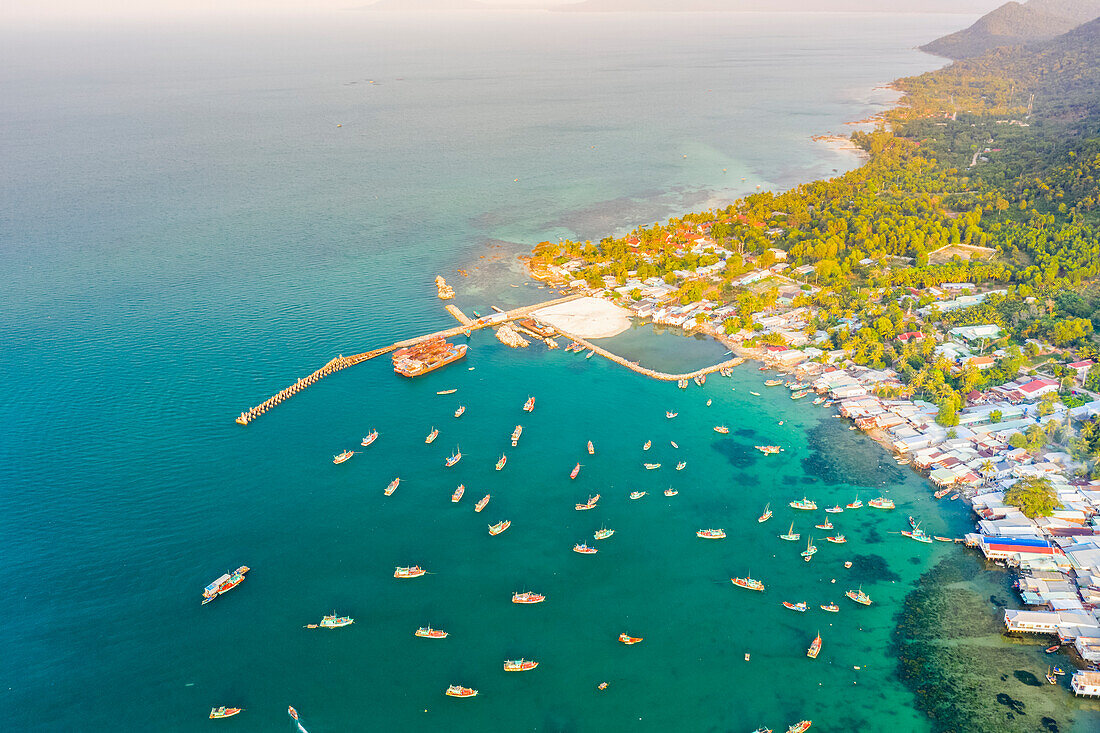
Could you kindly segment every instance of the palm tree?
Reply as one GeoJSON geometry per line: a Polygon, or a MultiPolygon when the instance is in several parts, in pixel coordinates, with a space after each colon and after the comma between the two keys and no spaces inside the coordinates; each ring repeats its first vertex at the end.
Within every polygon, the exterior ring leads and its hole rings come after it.
{"type": "Polygon", "coordinates": [[[982,475],[984,482],[988,483],[990,477],[996,470],[994,462],[988,458],[983,461],[979,467],[979,471],[982,475]]]}

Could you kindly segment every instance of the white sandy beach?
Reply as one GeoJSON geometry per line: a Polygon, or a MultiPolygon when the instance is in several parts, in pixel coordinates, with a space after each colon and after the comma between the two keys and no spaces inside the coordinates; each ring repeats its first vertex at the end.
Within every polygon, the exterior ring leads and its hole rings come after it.
{"type": "Polygon", "coordinates": [[[580,299],[548,307],[534,312],[535,317],[567,333],[588,339],[605,338],[617,335],[627,330],[630,326],[629,311],[602,299],[594,297],[585,297],[580,299]]]}

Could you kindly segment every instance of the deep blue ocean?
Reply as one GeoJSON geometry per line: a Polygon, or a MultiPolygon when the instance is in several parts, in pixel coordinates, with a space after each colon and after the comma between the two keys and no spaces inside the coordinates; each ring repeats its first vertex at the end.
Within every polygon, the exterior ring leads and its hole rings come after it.
{"type": "MultiPolygon", "coordinates": [[[[485,331],[473,335],[466,361],[412,382],[394,375],[385,357],[331,376],[244,428],[233,417],[339,354],[351,354],[453,324],[431,285],[436,273],[449,277],[466,312],[544,300],[514,259],[542,239],[600,237],[765,188],[780,188],[852,168],[859,160],[810,140],[885,108],[895,96],[875,87],[943,63],[913,47],[971,22],[966,16],[457,14],[432,17],[346,13],[317,19],[0,28],[0,582],[4,586],[0,709],[11,730],[283,730],[292,704],[310,731],[744,731],[812,718],[819,730],[930,730],[896,677],[888,639],[908,585],[950,546],[921,546],[893,535],[913,513],[930,533],[962,532],[965,516],[937,514],[924,483],[825,411],[764,388],[754,365],[683,391],[608,364],[542,348],[510,351],[485,331]],[[805,494],[823,506],[869,498],[888,490],[899,510],[837,515],[847,546],[823,544],[810,565],[777,533],[815,530],[786,503],[805,494]],[[242,563],[253,568],[239,589],[200,607],[202,587],[242,563]],[[374,427],[382,437],[343,466],[330,459],[374,427]],[[602,525],[617,530],[594,557],[570,552],[602,525]],[[301,628],[333,610],[357,619],[336,632],[301,628]],[[768,585],[763,595],[731,587],[727,578],[750,573],[768,585]],[[505,674],[501,661],[522,656],[541,661],[534,672],[505,674]],[[540,606],[511,605],[511,592],[528,588],[549,596],[540,606]],[[416,580],[395,581],[392,568],[416,563],[432,573],[416,580]],[[246,708],[238,718],[212,723],[206,714],[220,704],[246,708]],[[842,596],[861,582],[876,604],[863,609],[842,596]],[[479,688],[473,701],[444,698],[449,683],[479,688]],[[442,642],[412,637],[426,623],[451,632],[442,642]],[[725,527],[726,541],[697,540],[701,527],[725,527]],[[576,513],[572,505],[601,492],[599,509],[576,513]],[[825,647],[815,662],[804,651],[819,630],[825,647]],[[764,458],[752,445],[781,443],[785,453],[764,458]],[[490,538],[486,524],[510,518],[508,532],[490,538]],[[453,470],[441,464],[457,444],[465,457],[453,470]],[[782,609],[781,600],[809,602],[804,616],[782,609]],[[632,648],[615,641],[621,631],[646,639],[632,648]],[[471,505],[486,492],[494,497],[481,515],[471,505]],[[518,448],[507,443],[516,423],[525,425],[518,448]],[[458,482],[468,487],[460,505],[448,500],[458,482]],[[397,475],[403,483],[388,499],[382,489],[397,475]],[[527,395],[538,398],[534,414],[520,412],[527,395]],[[769,501],[776,517],[756,523],[769,501]],[[838,615],[816,609],[835,599],[838,615]]],[[[716,343],[640,326],[604,344],[655,368],[693,369],[724,358],[716,343]]]]}

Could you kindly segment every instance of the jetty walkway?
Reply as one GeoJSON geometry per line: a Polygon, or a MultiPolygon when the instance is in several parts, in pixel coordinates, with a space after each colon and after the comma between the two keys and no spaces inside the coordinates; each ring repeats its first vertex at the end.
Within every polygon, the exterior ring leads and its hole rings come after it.
{"type": "Polygon", "coordinates": [[[515,319],[522,318],[539,309],[578,299],[584,295],[574,294],[565,297],[501,312],[472,321],[454,305],[448,305],[447,310],[463,325],[411,338],[369,351],[347,357],[340,355],[306,377],[299,379],[293,384],[239,415],[236,419],[237,424],[245,425],[323,378],[336,372],[398,349],[414,345],[432,338],[449,338],[460,335],[469,335],[472,331],[501,324],[515,319]]]}
{"type": "Polygon", "coordinates": [[[675,381],[692,379],[697,376],[702,376],[739,365],[744,362],[744,358],[739,357],[705,368],[682,374],[670,374],[643,367],[596,345],[584,339],[557,329],[563,337],[568,338],[590,349],[596,353],[612,361],[640,374],[664,381],[675,381]]]}

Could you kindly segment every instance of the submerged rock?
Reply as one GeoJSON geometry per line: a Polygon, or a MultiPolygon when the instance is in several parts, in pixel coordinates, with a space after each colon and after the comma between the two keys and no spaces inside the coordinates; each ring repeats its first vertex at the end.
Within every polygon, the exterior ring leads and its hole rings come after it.
{"type": "Polygon", "coordinates": [[[999,600],[1009,576],[990,570],[970,553],[952,553],[924,575],[904,601],[894,634],[898,657],[898,675],[915,694],[918,708],[929,716],[937,733],[1030,733],[1071,729],[1074,714],[1063,691],[1041,684],[1035,645],[1015,643],[1003,637],[999,609],[990,605],[992,600],[999,600]]]}

